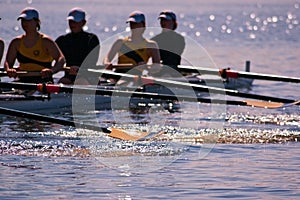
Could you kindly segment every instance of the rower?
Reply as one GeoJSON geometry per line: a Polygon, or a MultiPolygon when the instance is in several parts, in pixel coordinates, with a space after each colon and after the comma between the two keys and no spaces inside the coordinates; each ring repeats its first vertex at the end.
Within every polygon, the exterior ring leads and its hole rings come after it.
{"type": "Polygon", "coordinates": [[[20,82],[37,83],[53,82],[52,74],[56,73],[62,69],[65,63],[65,59],[62,53],[56,43],[48,36],[40,32],[39,33],[41,23],[39,17],[39,12],[34,8],[28,7],[23,9],[17,20],[21,20],[21,24],[25,34],[18,36],[11,41],[9,45],[4,66],[4,67],[7,72],[8,76],[16,78],[17,74],[17,70],[32,72],[40,72],[40,76],[30,77],[19,77],[20,82]],[[16,58],[20,64],[17,69],[13,68],[16,58]],[[55,61],[55,63],[52,67],[52,61],[55,61]]]}
{"type": "Polygon", "coordinates": [[[162,29],[162,32],[152,38],[152,40],[156,41],[159,47],[159,48],[162,64],[167,66],[169,66],[167,67],[163,67],[162,74],[166,74],[170,75],[171,74],[178,75],[178,73],[171,73],[175,71],[169,69],[170,66],[174,70],[179,71],[177,66],[181,64],[181,56],[184,50],[185,46],[185,41],[184,37],[176,32],[175,31],[178,25],[175,13],[173,11],[169,10],[163,10],[159,15],[158,19],[160,20],[160,25],[162,29]]]}
{"type": "MultiPolygon", "coordinates": [[[[118,64],[131,64],[133,69],[137,66],[141,67],[146,64],[151,57],[153,65],[147,70],[154,73],[157,72],[161,69],[160,62],[160,56],[157,43],[154,41],[146,39],[143,36],[146,26],[145,16],[142,12],[138,11],[133,11],[130,15],[126,22],[130,24],[131,35],[127,37],[116,40],[109,51],[103,62],[105,66],[105,68],[110,70],[113,68],[112,61],[114,57],[118,54],[118,64]]],[[[140,72],[139,76],[141,74],[141,70],[140,72]]]]}
{"type": "MultiPolygon", "coordinates": [[[[69,71],[65,71],[65,75],[59,81],[59,83],[68,84],[74,84],[79,68],[83,63],[90,67],[96,66],[99,54],[100,48],[100,43],[98,38],[95,34],[84,31],[83,28],[86,24],[86,12],[82,9],[77,7],[70,10],[67,18],[69,26],[71,32],[67,34],[59,36],[56,40],[56,42],[63,53],[65,57],[66,61],[66,65],[69,71]]],[[[89,77],[78,76],[77,83],[84,84],[84,85],[91,84],[92,81],[88,81],[89,77]]]]}

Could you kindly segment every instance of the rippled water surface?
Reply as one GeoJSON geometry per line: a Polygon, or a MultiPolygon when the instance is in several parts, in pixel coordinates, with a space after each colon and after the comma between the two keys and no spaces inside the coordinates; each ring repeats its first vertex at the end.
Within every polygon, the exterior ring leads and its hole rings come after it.
{"type": "MultiPolygon", "coordinates": [[[[159,107],[154,107],[146,114],[134,114],[125,110],[119,111],[99,111],[77,117],[86,123],[95,124],[105,127],[117,126],[129,131],[138,130],[161,134],[156,137],[149,136],[146,141],[132,142],[109,138],[104,132],[73,128],[46,122],[40,122],[29,119],[11,117],[0,115],[0,199],[181,199],[299,199],[300,193],[299,169],[300,165],[299,149],[300,127],[299,106],[292,106],[276,109],[266,109],[241,106],[229,106],[188,103],[182,105],[182,112],[171,113],[159,107]]],[[[159,24],[157,17],[162,8],[170,8],[176,12],[179,24],[178,31],[199,46],[188,46],[182,59],[187,63],[208,64],[202,60],[204,49],[218,67],[231,67],[237,70],[244,70],[246,60],[251,60],[251,71],[255,72],[300,77],[299,68],[300,2],[295,0],[281,1],[272,0],[264,1],[257,0],[239,1],[235,0],[225,1],[162,1],[158,4],[152,1],[114,1],[78,0],[28,1],[6,0],[0,2],[0,20],[1,37],[5,40],[6,48],[13,37],[22,33],[20,25],[16,19],[21,9],[26,6],[32,6],[39,9],[42,23],[42,31],[54,38],[67,31],[66,15],[69,9],[76,6],[83,7],[88,13],[87,29],[97,34],[104,46],[117,34],[126,30],[127,25],[125,21],[132,10],[140,10],[145,12],[149,29],[144,36],[149,37],[154,34],[159,24]]],[[[300,93],[299,84],[255,80],[249,93],[299,100],[300,93]]],[[[70,113],[55,112],[48,116],[70,120],[70,113]]],[[[106,54],[107,48],[102,48],[101,56],[106,54]]],[[[234,100],[245,100],[239,97],[234,100]]]]}

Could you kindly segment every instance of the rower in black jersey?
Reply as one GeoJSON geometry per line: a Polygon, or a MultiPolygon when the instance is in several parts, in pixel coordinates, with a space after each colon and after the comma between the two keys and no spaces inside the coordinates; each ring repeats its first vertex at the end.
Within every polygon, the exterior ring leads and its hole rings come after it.
{"type": "MultiPolygon", "coordinates": [[[[59,83],[69,84],[73,84],[75,80],[80,66],[84,63],[90,65],[86,67],[92,67],[96,66],[99,54],[100,48],[100,43],[98,38],[95,34],[84,31],[83,28],[86,24],[86,20],[85,18],[86,14],[84,10],[80,8],[72,8],[67,18],[71,32],[67,34],[60,36],[56,39],[56,42],[60,48],[64,55],[66,60],[66,66],[70,68],[70,71],[65,71],[65,75],[59,81],[59,83]],[[85,60],[88,56],[88,61],[86,62],[85,60]]],[[[77,80],[83,84],[90,84],[87,77],[80,77],[81,80],[77,80]]]]}

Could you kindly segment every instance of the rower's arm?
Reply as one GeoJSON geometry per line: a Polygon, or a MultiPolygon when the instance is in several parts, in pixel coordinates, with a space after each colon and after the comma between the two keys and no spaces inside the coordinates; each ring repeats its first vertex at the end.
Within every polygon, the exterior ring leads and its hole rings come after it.
{"type": "Polygon", "coordinates": [[[4,67],[5,71],[9,71],[8,70],[13,68],[17,55],[18,48],[16,47],[18,47],[20,43],[20,39],[18,38],[14,38],[16,39],[13,39],[9,45],[7,52],[6,57],[4,64],[4,67]]]}
{"type": "Polygon", "coordinates": [[[159,48],[156,42],[154,41],[149,41],[148,45],[148,49],[150,54],[151,60],[152,58],[152,63],[155,64],[160,64],[160,59],[161,61],[159,50],[159,48]]]}
{"type": "Polygon", "coordinates": [[[103,64],[105,65],[105,69],[106,68],[110,69],[108,68],[112,67],[112,63],[111,63],[114,58],[119,51],[120,51],[122,44],[122,39],[117,39],[119,40],[116,40],[114,44],[112,46],[105,58],[104,57],[103,64]]]}
{"type": "Polygon", "coordinates": [[[121,39],[118,39],[112,46],[104,60],[104,65],[107,62],[111,62],[116,55],[119,51],[121,49],[122,41],[121,39]]]}
{"type": "Polygon", "coordinates": [[[51,39],[49,38],[45,38],[44,41],[45,46],[50,55],[52,56],[55,61],[55,63],[51,70],[53,74],[58,72],[63,69],[63,67],[65,63],[65,58],[63,54],[56,43],[51,39]]]}

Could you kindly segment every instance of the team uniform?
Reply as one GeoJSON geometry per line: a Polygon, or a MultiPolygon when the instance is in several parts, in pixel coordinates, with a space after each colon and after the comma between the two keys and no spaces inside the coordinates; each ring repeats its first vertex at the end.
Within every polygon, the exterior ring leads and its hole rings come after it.
{"type": "MultiPolygon", "coordinates": [[[[22,36],[20,41],[20,45],[17,51],[17,57],[16,57],[19,63],[19,70],[31,72],[39,72],[44,69],[47,68],[51,69],[52,67],[52,61],[54,60],[52,56],[47,52],[45,50],[42,45],[42,41],[44,37],[44,35],[43,34],[39,34],[38,40],[35,44],[35,45],[29,48],[25,46],[24,41],[24,36],[22,36]]],[[[52,78],[30,77],[19,77],[20,81],[25,82],[35,83],[46,82],[53,82],[52,78]]]]}
{"type": "MultiPolygon", "coordinates": [[[[86,67],[95,67],[98,59],[99,49],[99,40],[95,34],[82,31],[78,33],[69,33],[65,35],[58,37],[55,42],[56,42],[64,55],[66,60],[66,65],[69,66],[76,66],[80,67],[83,63],[88,56],[88,60],[84,63],[91,65],[86,67]],[[94,55],[94,53],[93,49],[98,48],[94,55]],[[93,51],[93,54],[89,55],[92,51],[93,51]]],[[[76,77],[76,75],[70,75],[69,72],[65,72],[64,78],[65,77],[69,79],[73,82],[75,81],[76,77]]]]}
{"type": "Polygon", "coordinates": [[[159,47],[160,54],[162,62],[162,64],[167,65],[171,67],[176,69],[179,64],[180,66],[181,60],[181,54],[182,54],[185,47],[185,42],[184,37],[174,31],[167,31],[159,34],[152,38],[152,40],[156,41],[159,47]]]}
{"type": "Polygon", "coordinates": [[[137,65],[142,62],[145,63],[147,63],[150,57],[148,53],[147,52],[147,41],[146,39],[141,42],[137,44],[134,44],[130,42],[129,37],[125,37],[127,38],[124,38],[123,43],[119,52],[118,63],[119,64],[130,64],[137,65]]]}

